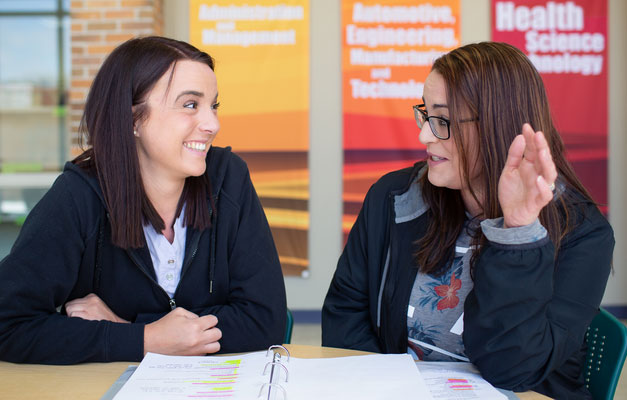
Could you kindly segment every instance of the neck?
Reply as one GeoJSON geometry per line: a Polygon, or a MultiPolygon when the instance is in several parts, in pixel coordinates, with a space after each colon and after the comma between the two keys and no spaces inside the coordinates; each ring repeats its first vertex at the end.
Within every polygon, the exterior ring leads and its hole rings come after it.
{"type": "Polygon", "coordinates": [[[177,216],[176,211],[184,186],[185,180],[175,181],[152,180],[148,177],[144,179],[144,189],[148,198],[158,214],[163,219],[165,228],[163,235],[170,236],[166,234],[171,232],[173,237],[173,231],[172,227],[177,216]]]}
{"type": "MultiPolygon", "coordinates": [[[[461,195],[467,212],[470,213],[473,218],[483,213],[483,208],[480,203],[475,200],[471,193],[469,189],[465,188],[466,189],[461,189],[461,195]]],[[[475,192],[480,199],[481,197],[481,192],[475,192]]]]}

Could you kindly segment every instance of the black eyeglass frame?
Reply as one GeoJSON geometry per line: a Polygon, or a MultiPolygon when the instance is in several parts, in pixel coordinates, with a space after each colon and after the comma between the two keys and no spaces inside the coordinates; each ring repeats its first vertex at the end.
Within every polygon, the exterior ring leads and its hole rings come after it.
{"type": "MultiPolygon", "coordinates": [[[[448,140],[450,137],[450,127],[451,121],[443,117],[434,116],[430,116],[427,114],[425,109],[426,105],[424,104],[421,104],[412,106],[414,113],[414,117],[417,124],[421,130],[425,124],[421,120],[420,116],[421,114],[425,121],[429,123],[432,132],[434,136],[441,140],[448,140]],[[432,121],[434,119],[442,121],[446,124],[447,130],[447,137],[442,137],[438,135],[436,127],[432,121]]],[[[480,118],[473,118],[469,119],[464,119],[459,121],[460,123],[478,121],[480,118]]]]}

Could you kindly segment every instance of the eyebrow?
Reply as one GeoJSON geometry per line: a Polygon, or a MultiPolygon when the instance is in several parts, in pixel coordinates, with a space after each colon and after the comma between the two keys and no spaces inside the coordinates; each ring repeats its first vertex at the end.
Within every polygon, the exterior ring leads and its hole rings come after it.
{"type": "Polygon", "coordinates": [[[199,97],[204,97],[204,94],[200,92],[192,90],[182,91],[176,98],[175,101],[176,101],[183,96],[188,95],[193,95],[199,97]]]}
{"type": "MultiPolygon", "coordinates": [[[[433,104],[433,108],[435,109],[440,108],[447,108],[448,110],[448,105],[446,104],[433,104]]],[[[426,102],[423,96],[422,98],[423,104],[427,105],[426,104],[426,102]]]]}
{"type": "MultiPolygon", "coordinates": [[[[192,90],[189,90],[182,92],[176,97],[175,102],[178,101],[179,98],[186,95],[193,95],[199,97],[204,97],[204,93],[192,90]]],[[[215,98],[214,96],[213,102],[216,102],[218,98],[218,93],[216,93],[215,98]]]]}

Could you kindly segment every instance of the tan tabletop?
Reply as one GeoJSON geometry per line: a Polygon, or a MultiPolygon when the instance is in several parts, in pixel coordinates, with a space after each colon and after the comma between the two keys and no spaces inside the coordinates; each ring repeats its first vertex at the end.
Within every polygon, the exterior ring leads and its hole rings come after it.
{"type": "MultiPolygon", "coordinates": [[[[9,400],[80,399],[80,400],[99,399],[119,377],[129,365],[137,365],[138,363],[121,362],[105,363],[91,363],[67,366],[34,365],[30,364],[16,364],[4,362],[0,362],[0,399],[9,400]]],[[[323,347],[300,345],[286,345],[292,356],[303,358],[325,358],[371,354],[366,352],[323,347]]],[[[517,393],[519,398],[525,400],[546,399],[548,398],[534,392],[517,393]]]]}

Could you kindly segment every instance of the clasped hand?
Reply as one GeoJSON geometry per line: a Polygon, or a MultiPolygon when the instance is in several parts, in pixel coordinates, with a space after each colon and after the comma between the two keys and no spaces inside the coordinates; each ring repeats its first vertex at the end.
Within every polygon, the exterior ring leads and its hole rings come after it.
{"type": "MultiPolygon", "coordinates": [[[[218,322],[217,316],[211,315],[199,316],[179,306],[160,319],[145,326],[144,331],[144,354],[150,352],[173,355],[203,355],[219,351],[222,333],[216,326],[218,322]]],[[[85,297],[72,300],[66,303],[65,307],[68,317],[77,317],[88,320],[105,320],[120,323],[130,323],[115,314],[100,297],[92,292],[85,297]]]]}
{"type": "Polygon", "coordinates": [[[67,302],[65,306],[66,312],[69,317],[77,317],[88,320],[105,320],[114,322],[125,323],[129,322],[117,316],[100,297],[93,293],[91,293],[82,298],[78,298],[67,302]]]}
{"type": "Polygon", "coordinates": [[[543,133],[539,131],[535,132],[528,123],[523,125],[522,134],[517,136],[510,146],[507,159],[499,180],[498,189],[498,196],[504,218],[504,227],[516,227],[530,224],[539,216],[540,212],[553,198],[553,192],[551,186],[557,178],[557,171],[547,142],[543,133]]]}
{"type": "Polygon", "coordinates": [[[203,355],[219,351],[221,345],[218,341],[222,336],[221,330],[216,327],[218,320],[216,316],[212,315],[200,316],[181,307],[178,307],[157,321],[146,325],[144,333],[144,353],[151,352],[174,355],[203,355]]]}

